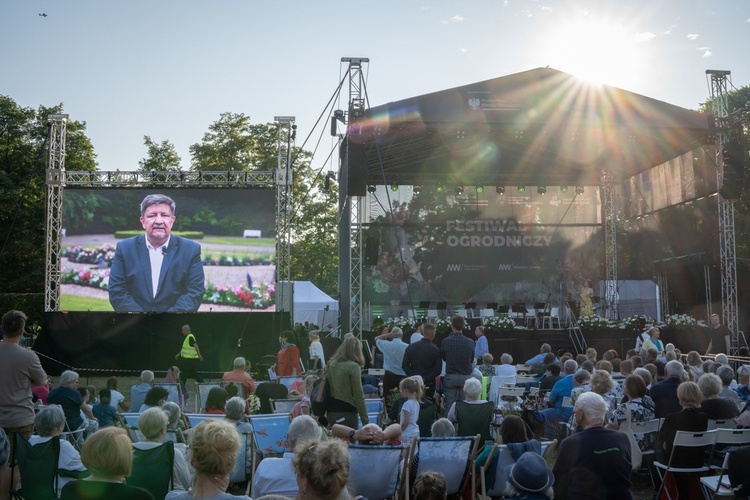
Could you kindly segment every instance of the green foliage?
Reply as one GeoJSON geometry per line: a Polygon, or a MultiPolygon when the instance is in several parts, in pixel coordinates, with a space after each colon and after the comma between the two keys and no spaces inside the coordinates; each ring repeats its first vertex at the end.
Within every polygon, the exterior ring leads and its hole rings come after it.
{"type": "Polygon", "coordinates": [[[30,320],[37,320],[41,325],[44,315],[44,293],[2,293],[0,296],[0,316],[10,310],[19,310],[24,312],[30,320]]]}
{"type": "MultiPolygon", "coordinates": [[[[193,240],[200,240],[204,238],[204,233],[200,231],[173,231],[172,234],[193,240]]],[[[144,230],[124,230],[122,231],[116,231],[114,234],[115,238],[122,239],[144,234],[144,230]]]]}
{"type": "Polygon", "coordinates": [[[149,135],[144,136],[144,144],[147,148],[147,156],[138,161],[139,165],[138,170],[143,172],[158,171],[168,171],[181,170],[180,164],[181,159],[174,146],[170,141],[165,140],[160,143],[153,141],[149,135]]]}

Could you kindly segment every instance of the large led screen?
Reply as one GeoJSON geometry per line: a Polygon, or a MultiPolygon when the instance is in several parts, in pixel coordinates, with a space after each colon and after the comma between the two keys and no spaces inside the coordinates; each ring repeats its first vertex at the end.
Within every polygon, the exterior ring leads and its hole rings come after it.
{"type": "Polygon", "coordinates": [[[275,190],[258,188],[218,189],[193,188],[149,189],[133,188],[129,189],[65,189],[63,201],[63,222],[61,283],[61,311],[166,312],[168,313],[275,310],[275,190]]]}
{"type": "Polygon", "coordinates": [[[453,306],[466,302],[493,303],[500,305],[547,303],[557,304],[577,297],[586,280],[595,285],[601,277],[601,207],[597,188],[517,186],[499,188],[476,186],[424,188],[416,191],[410,186],[394,186],[387,189],[380,188],[369,197],[370,221],[365,232],[365,301],[390,306],[397,312],[405,304],[445,302],[453,306]]]}

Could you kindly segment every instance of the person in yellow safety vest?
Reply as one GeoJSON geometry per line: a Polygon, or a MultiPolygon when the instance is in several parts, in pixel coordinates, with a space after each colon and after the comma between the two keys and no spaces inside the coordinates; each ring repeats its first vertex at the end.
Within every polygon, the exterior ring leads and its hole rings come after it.
{"type": "Polygon", "coordinates": [[[203,357],[195,337],[191,332],[190,326],[186,324],[182,328],[182,333],[184,337],[183,343],[180,351],[176,354],[175,358],[178,362],[178,365],[183,375],[182,382],[184,385],[189,378],[194,378],[198,383],[203,382],[198,373],[198,365],[199,361],[203,361],[203,357]]]}

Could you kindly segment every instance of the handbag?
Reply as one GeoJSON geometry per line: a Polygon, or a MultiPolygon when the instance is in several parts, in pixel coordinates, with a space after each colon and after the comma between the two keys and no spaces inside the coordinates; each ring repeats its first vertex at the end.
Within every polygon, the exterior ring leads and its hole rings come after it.
{"type": "Polygon", "coordinates": [[[330,386],[327,382],[327,370],[323,375],[323,376],[314,382],[312,391],[310,396],[312,413],[318,417],[324,417],[328,409],[331,398],[330,386]]]}
{"type": "Polygon", "coordinates": [[[626,402],[626,420],[620,425],[620,430],[626,433],[631,447],[631,470],[636,471],[640,469],[642,462],[642,452],[635,437],[634,433],[631,427],[632,420],[631,419],[631,413],[630,404],[626,402]]]}

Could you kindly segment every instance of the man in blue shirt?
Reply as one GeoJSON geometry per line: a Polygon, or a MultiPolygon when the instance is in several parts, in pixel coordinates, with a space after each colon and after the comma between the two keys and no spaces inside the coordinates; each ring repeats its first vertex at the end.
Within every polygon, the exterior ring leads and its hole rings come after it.
{"type": "Polygon", "coordinates": [[[540,349],[540,353],[525,362],[525,366],[533,366],[531,365],[542,363],[546,354],[551,352],[551,346],[547,343],[543,343],[540,349]]]}
{"type": "Polygon", "coordinates": [[[470,377],[475,361],[474,357],[475,347],[475,342],[463,334],[465,323],[464,318],[457,316],[452,318],[451,323],[452,333],[441,342],[440,349],[442,356],[446,363],[446,374],[443,382],[444,400],[444,408],[449,409],[456,400],[461,400],[465,398],[463,391],[464,382],[470,377]]]}
{"type": "Polygon", "coordinates": [[[573,406],[563,407],[563,399],[570,398],[572,390],[574,386],[573,377],[578,367],[577,361],[570,359],[564,363],[564,369],[566,376],[554,384],[548,398],[549,402],[553,407],[543,410],[534,412],[535,419],[540,422],[556,422],[569,420],[573,413],[573,406]]]}
{"type": "Polygon", "coordinates": [[[477,326],[475,330],[475,335],[477,340],[475,342],[475,348],[474,357],[478,363],[481,361],[483,354],[487,353],[489,352],[488,345],[488,340],[484,334],[484,330],[482,326],[477,326]]]}
{"type": "Polygon", "coordinates": [[[402,341],[403,331],[398,327],[394,327],[391,331],[375,337],[375,343],[377,347],[383,354],[384,361],[383,366],[385,371],[383,381],[383,394],[387,401],[392,389],[398,390],[399,384],[406,374],[402,367],[405,352],[408,345],[402,341]]]}

